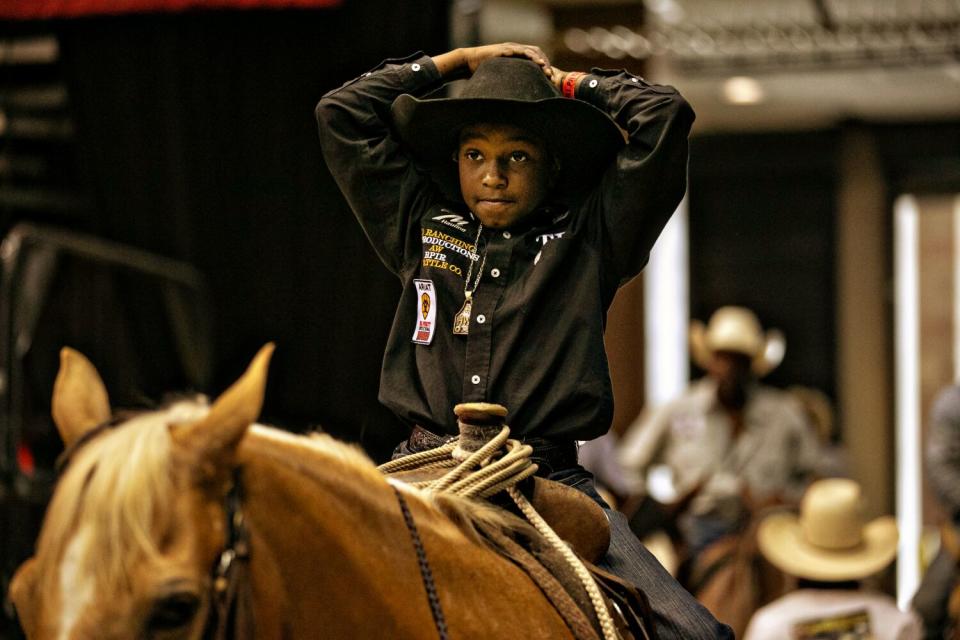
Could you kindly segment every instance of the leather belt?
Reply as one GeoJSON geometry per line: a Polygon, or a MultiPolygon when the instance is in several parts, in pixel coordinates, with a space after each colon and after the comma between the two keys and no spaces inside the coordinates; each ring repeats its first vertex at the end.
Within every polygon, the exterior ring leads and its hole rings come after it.
{"type": "MultiPolygon", "coordinates": [[[[533,447],[531,460],[540,466],[536,475],[546,477],[557,471],[578,466],[578,447],[574,441],[556,441],[543,438],[530,437],[517,439],[533,447]]],[[[416,424],[409,438],[398,445],[393,454],[394,459],[410,454],[436,448],[456,439],[458,436],[444,435],[438,435],[416,424]]]]}

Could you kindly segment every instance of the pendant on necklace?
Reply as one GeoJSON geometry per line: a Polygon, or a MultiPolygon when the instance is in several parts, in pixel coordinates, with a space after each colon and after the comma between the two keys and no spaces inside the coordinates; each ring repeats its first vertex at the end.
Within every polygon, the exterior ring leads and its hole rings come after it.
{"type": "Polygon", "coordinates": [[[468,335],[469,325],[472,309],[472,292],[465,292],[465,300],[461,308],[454,317],[453,330],[453,335],[468,335]]]}

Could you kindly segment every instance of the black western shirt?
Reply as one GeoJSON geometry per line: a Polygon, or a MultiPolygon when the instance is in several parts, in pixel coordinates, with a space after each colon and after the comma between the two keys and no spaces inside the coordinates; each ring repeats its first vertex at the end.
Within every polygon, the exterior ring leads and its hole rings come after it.
{"type": "Polygon", "coordinates": [[[613,398],[603,339],[607,311],[619,286],[642,271],[652,246],[686,190],[687,136],[694,117],[691,108],[672,87],[654,85],[626,72],[594,70],[582,80],[575,96],[605,110],[626,133],[627,142],[597,184],[561,204],[546,204],[509,229],[483,229],[463,202],[451,202],[415,163],[391,132],[389,110],[394,98],[404,93],[423,97],[444,82],[429,57],[418,54],[406,59],[391,60],[323,96],[316,110],[323,153],[330,170],[384,265],[401,279],[403,289],[384,356],[379,398],[402,419],[438,433],[457,433],[454,404],[472,401],[496,402],[508,408],[507,422],[516,436],[585,441],[606,433],[612,420],[613,398]],[[467,336],[453,334],[454,317],[464,304],[467,274],[471,290],[479,272],[467,336]]]}

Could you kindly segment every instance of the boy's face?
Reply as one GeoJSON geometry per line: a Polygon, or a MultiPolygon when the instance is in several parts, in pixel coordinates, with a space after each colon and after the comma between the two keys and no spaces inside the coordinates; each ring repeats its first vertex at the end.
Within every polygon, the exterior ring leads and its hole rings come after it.
{"type": "Polygon", "coordinates": [[[533,211],[546,197],[555,172],[545,145],[541,140],[514,126],[497,124],[477,124],[466,127],[461,133],[457,158],[462,196],[467,205],[486,227],[493,228],[508,228],[533,211]]]}

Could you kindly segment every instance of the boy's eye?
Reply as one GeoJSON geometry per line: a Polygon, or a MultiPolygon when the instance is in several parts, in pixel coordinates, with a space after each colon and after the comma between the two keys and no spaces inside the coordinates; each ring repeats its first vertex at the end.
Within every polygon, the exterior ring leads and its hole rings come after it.
{"type": "Polygon", "coordinates": [[[515,151],[510,154],[511,161],[517,162],[521,162],[529,160],[529,156],[526,152],[520,151],[515,151]]]}
{"type": "Polygon", "coordinates": [[[482,159],[482,156],[480,152],[476,150],[468,150],[464,152],[464,157],[472,161],[476,161],[482,159]]]}

